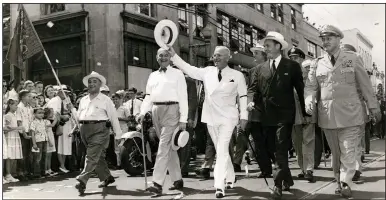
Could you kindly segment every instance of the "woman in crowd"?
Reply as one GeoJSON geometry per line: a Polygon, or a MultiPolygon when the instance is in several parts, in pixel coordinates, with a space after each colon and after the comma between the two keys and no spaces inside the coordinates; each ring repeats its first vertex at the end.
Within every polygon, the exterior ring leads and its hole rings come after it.
{"type": "Polygon", "coordinates": [[[56,93],[54,87],[51,85],[47,85],[44,90],[45,101],[48,102],[48,101],[56,96],[56,93]]]}

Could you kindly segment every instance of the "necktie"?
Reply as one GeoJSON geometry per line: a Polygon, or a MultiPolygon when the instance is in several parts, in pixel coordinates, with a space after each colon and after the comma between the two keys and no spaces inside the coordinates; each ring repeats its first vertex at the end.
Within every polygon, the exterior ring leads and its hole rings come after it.
{"type": "Polygon", "coordinates": [[[134,103],[134,99],[132,99],[131,112],[130,110],[132,117],[133,115],[133,111],[134,103]]]}
{"type": "Polygon", "coordinates": [[[331,62],[334,67],[336,61],[335,60],[334,56],[332,54],[331,57],[331,62]]]}
{"type": "Polygon", "coordinates": [[[202,84],[201,91],[199,99],[199,106],[202,108],[204,100],[205,100],[205,91],[203,83],[202,84]]]}
{"type": "Polygon", "coordinates": [[[218,77],[219,83],[222,79],[221,70],[219,70],[218,75],[218,77]]]}
{"type": "Polygon", "coordinates": [[[164,68],[162,67],[158,70],[161,72],[166,72],[167,68],[164,68]]]}
{"type": "Polygon", "coordinates": [[[273,73],[277,72],[276,71],[275,59],[274,61],[273,59],[272,68],[273,73]]]}

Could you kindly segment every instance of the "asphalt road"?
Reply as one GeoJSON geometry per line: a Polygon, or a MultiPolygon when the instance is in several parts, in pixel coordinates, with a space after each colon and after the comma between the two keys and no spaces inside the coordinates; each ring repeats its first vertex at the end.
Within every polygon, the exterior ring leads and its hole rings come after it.
{"type": "MultiPolygon", "coordinates": [[[[116,182],[104,189],[96,188],[100,181],[96,178],[91,178],[87,186],[85,196],[79,197],[78,193],[74,186],[76,182],[75,177],[77,173],[68,174],[34,181],[13,183],[3,185],[3,199],[70,199],[149,199],[151,194],[144,192],[145,184],[144,177],[128,177],[126,173],[122,170],[116,171],[112,171],[112,175],[116,178],[116,182]]],[[[354,199],[385,199],[385,140],[375,140],[371,142],[371,151],[369,155],[366,155],[365,167],[362,176],[362,184],[358,184],[353,187],[353,195],[354,199]]],[[[316,178],[316,183],[309,183],[304,180],[298,180],[296,177],[300,171],[294,159],[290,159],[290,163],[291,170],[295,183],[290,192],[283,192],[283,199],[343,199],[333,193],[337,185],[333,181],[333,175],[329,160],[327,160],[327,167],[324,166],[324,162],[321,163],[320,168],[314,171],[314,175],[316,178]]],[[[270,190],[265,183],[263,179],[257,179],[256,176],[259,171],[257,164],[253,163],[252,165],[248,165],[248,176],[245,172],[237,173],[237,182],[234,189],[226,191],[226,195],[225,199],[268,199],[270,196],[270,190]]],[[[155,199],[213,199],[215,191],[213,184],[213,179],[203,180],[195,177],[193,170],[188,178],[184,178],[184,189],[182,193],[167,190],[172,184],[168,176],[166,179],[164,187],[164,195],[155,199]]],[[[197,161],[192,162],[192,170],[202,163],[203,155],[200,155],[197,161]]],[[[268,179],[269,187],[273,187],[273,179],[268,179]]],[[[152,177],[148,177],[149,185],[152,177]]],[[[246,163],[242,164],[243,170],[246,163]]]]}

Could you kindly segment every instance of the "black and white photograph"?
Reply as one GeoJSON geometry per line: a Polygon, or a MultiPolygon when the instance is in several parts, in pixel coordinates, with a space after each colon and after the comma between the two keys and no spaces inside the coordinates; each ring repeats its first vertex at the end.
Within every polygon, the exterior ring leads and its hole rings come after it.
{"type": "Polygon", "coordinates": [[[70,1],[44,2],[12,1],[2,2],[2,81],[2,134],[2,199],[268,199],[272,200],[299,199],[385,199],[385,135],[386,129],[385,53],[386,5],[379,2],[344,2],[326,1],[295,3],[272,1],[245,3],[234,1],[190,2],[70,1]]]}

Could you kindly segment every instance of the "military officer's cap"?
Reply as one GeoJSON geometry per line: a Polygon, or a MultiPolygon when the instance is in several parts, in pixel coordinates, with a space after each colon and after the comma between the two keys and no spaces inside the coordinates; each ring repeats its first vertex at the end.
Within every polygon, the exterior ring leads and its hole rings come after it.
{"type": "Polygon", "coordinates": [[[288,52],[288,57],[295,56],[299,56],[301,58],[305,59],[305,54],[301,49],[296,47],[292,47],[288,52]]]}
{"type": "Polygon", "coordinates": [[[349,44],[343,44],[342,47],[342,49],[349,51],[357,52],[355,47],[349,44]]]}
{"type": "Polygon", "coordinates": [[[343,32],[341,30],[336,27],[332,25],[325,25],[321,28],[320,35],[319,37],[328,36],[337,36],[341,38],[345,37],[344,36],[343,32]]]}

